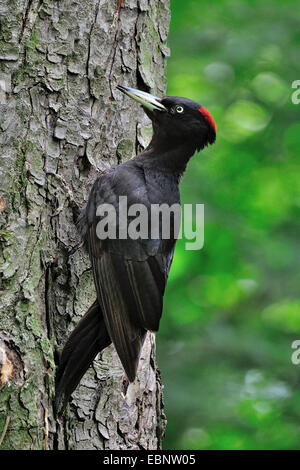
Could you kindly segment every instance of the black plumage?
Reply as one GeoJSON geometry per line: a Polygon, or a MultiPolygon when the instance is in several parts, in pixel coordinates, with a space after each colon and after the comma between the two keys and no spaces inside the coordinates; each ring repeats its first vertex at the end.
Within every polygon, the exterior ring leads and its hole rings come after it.
{"type": "MultiPolygon", "coordinates": [[[[78,221],[78,228],[87,246],[92,265],[97,299],[71,334],[62,352],[56,378],[56,409],[61,412],[66,404],[70,395],[97,354],[112,342],[116,349],[129,381],[135,379],[140,354],[147,330],[157,331],[162,313],[164,292],[172,261],[177,236],[173,231],[168,239],[163,239],[161,226],[156,238],[99,239],[97,232],[97,225],[101,217],[96,214],[97,208],[103,204],[111,204],[119,215],[119,198],[126,196],[128,208],[133,204],[143,204],[148,211],[148,236],[151,231],[151,207],[156,204],[166,204],[170,206],[180,203],[179,182],[189,160],[195,152],[214,142],[216,137],[216,127],[212,118],[205,108],[197,103],[186,98],[174,97],[167,97],[160,99],[149,94],[119,85],[120,90],[140,103],[153,123],[153,137],[149,146],[144,152],[130,160],[106,171],[96,180],[91,190],[87,204],[78,221]]],[[[128,217],[126,222],[128,226],[133,217],[128,217]]],[[[117,235],[119,227],[117,219],[116,223],[117,235]]]]}

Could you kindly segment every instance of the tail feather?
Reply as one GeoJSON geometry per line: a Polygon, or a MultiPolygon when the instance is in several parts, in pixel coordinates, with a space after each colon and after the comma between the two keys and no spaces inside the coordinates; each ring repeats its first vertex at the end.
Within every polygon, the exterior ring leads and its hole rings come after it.
{"type": "Polygon", "coordinates": [[[102,312],[97,300],[89,309],[73,331],[69,337],[63,349],[61,356],[59,365],[56,376],[56,385],[55,408],[57,414],[62,414],[70,396],[77,386],[82,377],[98,353],[103,349],[109,345],[111,341],[104,323],[102,312]]]}

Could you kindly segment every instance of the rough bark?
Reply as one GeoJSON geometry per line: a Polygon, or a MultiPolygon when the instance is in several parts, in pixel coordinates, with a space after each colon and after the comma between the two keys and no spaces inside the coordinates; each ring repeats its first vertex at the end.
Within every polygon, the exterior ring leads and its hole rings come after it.
{"type": "Polygon", "coordinates": [[[1,22],[0,37],[0,142],[1,146],[0,241],[1,276],[0,319],[0,435],[2,449],[155,449],[160,447],[165,425],[162,400],[162,387],[155,359],[155,338],[149,334],[144,348],[137,380],[128,387],[114,347],[107,348],[93,363],[75,393],[66,416],[58,422],[53,417],[54,374],[57,355],[67,336],[95,298],[90,262],[75,228],[75,221],[98,171],[132,157],[149,139],[151,126],[137,104],[130,102],[116,90],[116,83],[128,84],[159,94],[164,94],[166,82],[164,72],[169,16],[168,0],[3,0],[0,5],[1,22]]]}

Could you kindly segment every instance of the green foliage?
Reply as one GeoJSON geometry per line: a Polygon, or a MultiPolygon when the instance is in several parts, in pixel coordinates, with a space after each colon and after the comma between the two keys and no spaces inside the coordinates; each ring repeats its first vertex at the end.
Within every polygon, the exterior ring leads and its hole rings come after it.
{"type": "Polygon", "coordinates": [[[171,0],[171,29],[169,40],[172,54],[168,64],[168,95],[188,96],[204,105],[214,117],[218,127],[217,143],[192,159],[182,184],[182,203],[205,203],[205,243],[201,251],[185,251],[185,240],[179,240],[166,293],[164,311],[158,341],[158,358],[164,381],[168,425],[164,447],[176,449],[299,449],[300,389],[300,367],[291,363],[291,343],[300,337],[299,254],[300,188],[299,184],[300,106],[291,103],[292,82],[300,78],[299,43],[299,26],[300,4],[294,0],[283,1],[277,0],[235,0],[219,2],[207,2],[203,0],[171,0]]]}

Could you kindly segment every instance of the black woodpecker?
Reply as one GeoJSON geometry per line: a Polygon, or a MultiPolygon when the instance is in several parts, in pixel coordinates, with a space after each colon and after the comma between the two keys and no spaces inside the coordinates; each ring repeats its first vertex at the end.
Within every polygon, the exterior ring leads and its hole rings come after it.
{"type": "Polygon", "coordinates": [[[63,349],[56,376],[56,396],[55,401],[57,413],[61,413],[65,407],[71,394],[97,354],[113,342],[129,381],[134,381],[140,354],[147,330],[158,331],[163,305],[163,297],[173,257],[176,240],[174,229],[170,234],[169,239],[165,239],[160,228],[156,238],[147,237],[134,239],[129,237],[98,238],[97,225],[101,217],[97,211],[98,207],[104,204],[110,204],[119,216],[120,208],[119,201],[121,196],[126,196],[128,207],[133,204],[141,204],[150,211],[152,205],[157,204],[180,204],[179,182],[193,153],[216,141],[216,125],[211,115],[203,106],[187,98],[168,96],[161,98],[126,86],[118,85],[118,89],[141,104],[153,124],[153,137],[145,151],[133,158],[102,173],[96,180],[91,190],[88,201],[78,220],[78,228],[86,244],[91,261],[97,298],[72,332],[63,349]]]}

